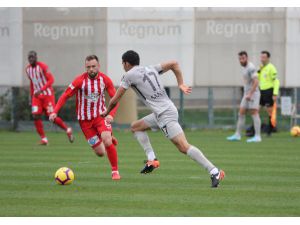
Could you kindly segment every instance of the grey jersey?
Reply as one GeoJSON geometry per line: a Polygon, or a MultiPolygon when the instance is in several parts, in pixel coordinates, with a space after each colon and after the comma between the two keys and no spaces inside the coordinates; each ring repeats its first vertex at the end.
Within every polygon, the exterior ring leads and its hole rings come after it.
{"type": "Polygon", "coordinates": [[[166,93],[163,85],[160,79],[160,74],[162,73],[162,69],[160,64],[153,66],[135,66],[123,76],[120,86],[126,89],[132,87],[133,89],[142,100],[146,106],[150,108],[154,114],[158,115],[165,111],[171,107],[175,108],[174,104],[169,98],[166,93]]]}
{"type": "MultiPolygon", "coordinates": [[[[242,72],[244,83],[244,92],[245,94],[251,90],[253,83],[254,78],[257,77],[256,69],[253,63],[249,62],[248,63],[245,67],[242,67],[242,72]]],[[[259,92],[259,88],[258,85],[255,91],[255,92],[259,92]]]]}

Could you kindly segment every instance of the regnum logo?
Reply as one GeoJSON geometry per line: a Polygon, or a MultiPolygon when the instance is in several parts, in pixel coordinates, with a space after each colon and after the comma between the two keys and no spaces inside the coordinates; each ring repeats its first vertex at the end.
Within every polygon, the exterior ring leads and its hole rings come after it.
{"type": "Polygon", "coordinates": [[[223,36],[227,38],[231,38],[237,35],[241,35],[260,34],[267,34],[271,33],[271,24],[267,22],[255,23],[250,23],[234,22],[230,23],[222,22],[217,22],[213,20],[208,20],[206,23],[206,34],[211,35],[216,35],[223,36]]]}
{"type": "Polygon", "coordinates": [[[56,25],[52,26],[43,24],[44,23],[34,23],[34,37],[43,38],[48,38],[54,40],[58,40],[64,38],[71,38],[86,37],[90,37],[94,35],[94,27],[89,25],[61,25],[63,26],[56,25]]]}
{"type": "Polygon", "coordinates": [[[9,37],[10,33],[10,30],[8,26],[1,26],[0,24],[0,37],[9,37]]]}
{"type": "Polygon", "coordinates": [[[174,36],[181,35],[181,25],[175,24],[174,25],[168,24],[141,24],[125,22],[121,22],[120,25],[120,36],[126,36],[135,37],[139,39],[143,39],[148,37],[161,36],[174,36]]]}

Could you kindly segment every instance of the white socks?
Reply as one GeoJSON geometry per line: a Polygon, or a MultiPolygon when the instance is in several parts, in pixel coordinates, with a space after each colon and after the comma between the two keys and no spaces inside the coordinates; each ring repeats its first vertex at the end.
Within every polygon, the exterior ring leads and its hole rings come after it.
{"type": "Polygon", "coordinates": [[[254,114],[253,116],[252,114],[253,123],[254,121],[255,136],[257,137],[261,137],[261,121],[259,115],[260,114],[254,114]]]}
{"type": "Polygon", "coordinates": [[[239,115],[238,121],[237,124],[236,135],[240,137],[241,135],[241,133],[245,123],[245,115],[239,115]]]}
{"type": "Polygon", "coordinates": [[[209,161],[197,147],[191,145],[187,152],[187,154],[188,156],[199,164],[203,166],[211,175],[214,174],[218,173],[218,169],[209,161]]]}
{"type": "Polygon", "coordinates": [[[134,132],[135,139],[137,139],[141,146],[144,150],[146,154],[147,158],[149,161],[153,161],[156,157],[152,147],[148,136],[146,132],[138,131],[134,132]]]}

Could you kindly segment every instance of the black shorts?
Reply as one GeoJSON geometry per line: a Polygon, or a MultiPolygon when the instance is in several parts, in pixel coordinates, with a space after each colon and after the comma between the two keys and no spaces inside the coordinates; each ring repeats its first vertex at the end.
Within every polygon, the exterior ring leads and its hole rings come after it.
{"type": "Polygon", "coordinates": [[[272,107],[274,103],[273,98],[273,88],[269,88],[271,89],[263,90],[259,91],[261,92],[260,103],[261,106],[272,107]]]}

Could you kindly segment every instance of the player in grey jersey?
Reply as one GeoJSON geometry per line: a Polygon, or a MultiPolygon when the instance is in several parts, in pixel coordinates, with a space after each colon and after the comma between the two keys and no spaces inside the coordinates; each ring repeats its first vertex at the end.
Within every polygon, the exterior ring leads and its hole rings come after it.
{"type": "Polygon", "coordinates": [[[238,120],[235,134],[227,138],[227,140],[232,141],[237,141],[241,140],[241,132],[245,123],[245,115],[247,110],[249,110],[251,114],[254,123],[255,135],[254,137],[247,140],[247,142],[261,142],[261,137],[260,133],[261,129],[261,121],[259,115],[259,111],[260,93],[258,85],[259,85],[258,76],[255,67],[252,63],[248,61],[248,55],[246,51],[242,51],[238,53],[239,57],[239,60],[242,67],[242,74],[244,82],[244,94],[240,105],[239,116],[238,120]]]}
{"type": "Polygon", "coordinates": [[[167,138],[169,138],[178,149],[181,152],[187,155],[205,168],[211,174],[212,187],[218,187],[219,183],[225,176],[224,171],[220,170],[209,161],[197,147],[189,144],[181,127],[178,121],[178,113],[177,109],[166,93],[163,85],[160,79],[160,75],[170,70],[175,74],[179,89],[186,94],[191,94],[191,88],[184,84],[181,69],[176,61],[170,61],[159,64],[155,66],[148,66],[144,67],[139,65],[140,62],[139,55],[135,52],[131,50],[124,53],[122,57],[122,61],[123,67],[126,73],[123,77],[119,88],[114,96],[110,101],[106,112],[102,113],[104,117],[114,108],[128,88],[131,87],[140,97],[146,105],[150,108],[153,113],[139,120],[132,123],[131,128],[134,135],[144,150],[148,159],[144,169],[140,173],[149,173],[159,166],[159,161],[157,160],[146,131],[150,129],[155,130],[161,129],[167,138]]]}

